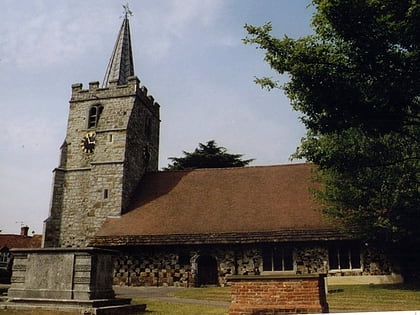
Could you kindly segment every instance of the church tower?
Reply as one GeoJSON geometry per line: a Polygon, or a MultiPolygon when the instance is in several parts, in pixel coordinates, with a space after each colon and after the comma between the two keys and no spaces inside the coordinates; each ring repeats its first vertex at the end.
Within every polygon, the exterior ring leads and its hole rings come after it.
{"type": "Polygon", "coordinates": [[[129,22],[126,13],[107,69],[102,87],[96,82],[89,83],[88,89],[84,89],[81,83],[73,84],[66,137],[61,149],[60,165],[54,171],[53,195],[50,207],[50,213],[44,224],[44,247],[81,247],[86,246],[108,216],[119,216],[126,211],[133,192],[145,172],[158,170],[159,130],[160,126],[159,106],[147,92],[146,87],[141,87],[139,79],[134,75],[134,71],[129,22]]]}

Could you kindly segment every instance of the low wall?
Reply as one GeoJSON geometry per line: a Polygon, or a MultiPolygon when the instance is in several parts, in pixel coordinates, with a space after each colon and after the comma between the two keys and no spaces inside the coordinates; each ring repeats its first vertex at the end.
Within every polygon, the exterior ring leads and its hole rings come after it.
{"type": "Polygon", "coordinates": [[[289,313],[293,314],[300,313],[324,313],[328,312],[328,305],[326,300],[325,283],[325,274],[320,275],[294,275],[290,276],[286,275],[240,276],[232,276],[227,279],[231,282],[232,301],[229,310],[229,315],[256,315],[284,313],[289,313]]]}

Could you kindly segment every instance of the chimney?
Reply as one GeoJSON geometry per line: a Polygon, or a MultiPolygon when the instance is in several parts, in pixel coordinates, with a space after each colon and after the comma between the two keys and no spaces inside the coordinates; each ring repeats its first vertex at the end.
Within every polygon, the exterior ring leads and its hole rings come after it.
{"type": "Polygon", "coordinates": [[[20,235],[23,236],[28,236],[28,232],[29,228],[28,226],[23,226],[21,227],[21,231],[20,235]]]}

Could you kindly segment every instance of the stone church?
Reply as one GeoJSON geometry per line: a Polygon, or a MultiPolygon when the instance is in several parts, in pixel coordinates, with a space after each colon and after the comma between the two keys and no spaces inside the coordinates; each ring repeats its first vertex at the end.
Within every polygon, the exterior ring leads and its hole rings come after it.
{"type": "Polygon", "coordinates": [[[70,102],[66,138],[62,146],[59,166],[54,171],[53,194],[49,216],[44,223],[43,247],[78,247],[93,246],[115,249],[120,253],[114,260],[114,284],[144,286],[177,286],[190,287],[206,285],[226,285],[228,275],[300,274],[327,273],[330,283],[347,282],[392,282],[401,280],[394,268],[381,252],[339,233],[321,214],[309,191],[312,184],[311,175],[315,167],[309,164],[300,164],[218,169],[203,169],[183,171],[158,171],[160,106],[135,76],[130,35],[129,20],[125,16],[102,84],[92,81],[86,89],[80,84],[73,84],[70,102]]]}

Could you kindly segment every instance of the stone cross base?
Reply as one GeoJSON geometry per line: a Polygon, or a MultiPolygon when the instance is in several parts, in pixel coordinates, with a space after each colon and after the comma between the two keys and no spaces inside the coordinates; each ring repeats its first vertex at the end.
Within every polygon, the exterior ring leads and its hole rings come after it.
{"type": "Polygon", "coordinates": [[[14,259],[11,286],[8,291],[7,302],[0,307],[12,309],[27,309],[38,308],[58,310],[63,309],[68,311],[72,310],[86,314],[136,314],[141,310],[145,310],[145,305],[130,305],[131,299],[116,299],[112,286],[112,275],[113,269],[112,256],[118,252],[96,248],[42,248],[40,249],[26,249],[12,250],[14,259]]]}
{"type": "Polygon", "coordinates": [[[230,276],[227,280],[231,282],[232,302],[229,311],[229,315],[249,315],[282,314],[286,313],[290,314],[319,313],[324,313],[328,312],[328,305],[326,300],[325,283],[325,275],[263,275],[259,276],[230,276]]]}

